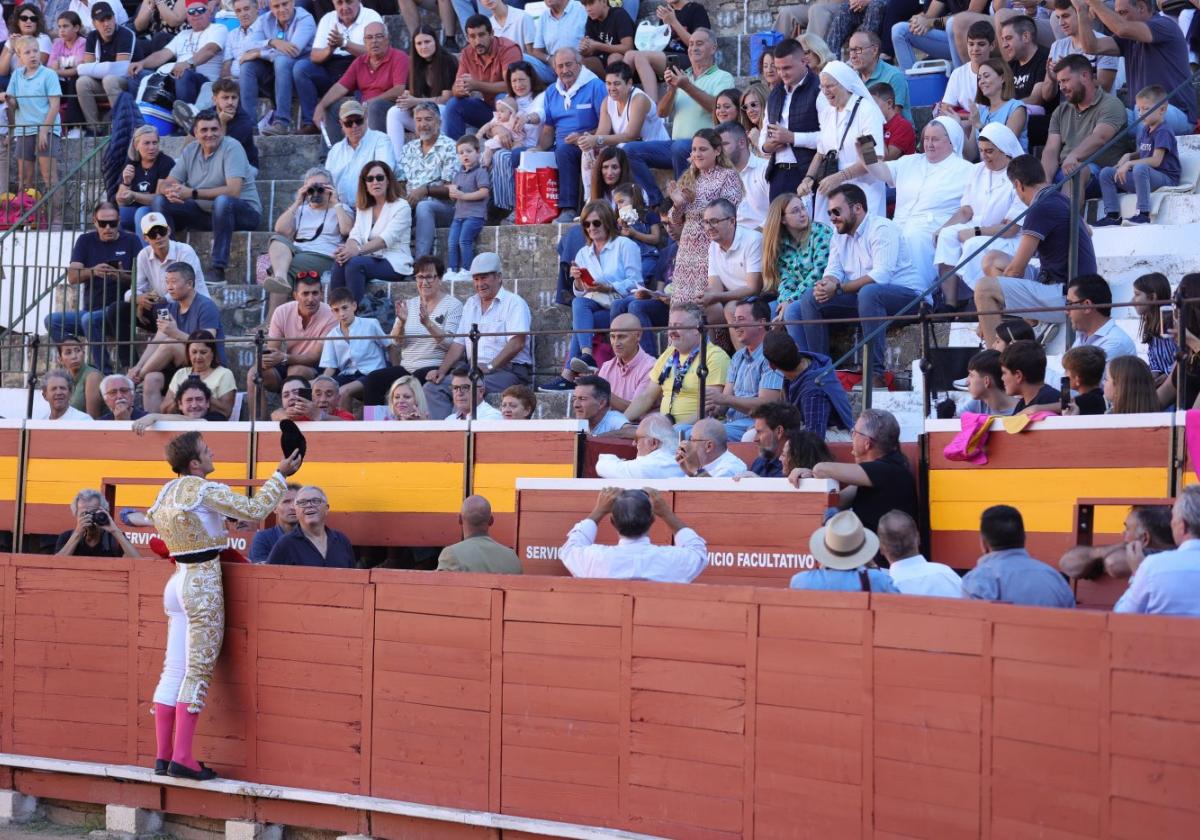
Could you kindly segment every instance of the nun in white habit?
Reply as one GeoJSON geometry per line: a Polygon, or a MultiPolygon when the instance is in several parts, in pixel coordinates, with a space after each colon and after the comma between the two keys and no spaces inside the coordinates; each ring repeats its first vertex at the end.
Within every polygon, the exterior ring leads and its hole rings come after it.
{"type": "MultiPolygon", "coordinates": [[[[982,129],[978,143],[981,162],[972,166],[962,195],[961,206],[937,232],[935,258],[938,274],[943,275],[952,269],[965,257],[971,257],[954,275],[943,281],[943,290],[948,304],[954,306],[964,297],[970,300],[971,292],[963,293],[963,287],[971,291],[982,274],[981,262],[982,254],[971,256],[992,237],[1027,209],[1016,193],[1007,175],[1007,166],[1013,158],[1025,153],[1012,130],[1002,123],[991,123],[982,129]]],[[[1015,225],[1003,232],[1002,237],[989,245],[987,249],[1013,254],[1019,241],[1020,227],[1015,225]]]]}
{"type": "Polygon", "coordinates": [[[853,172],[846,171],[859,163],[856,141],[861,137],[870,136],[879,150],[885,148],[883,137],[883,116],[857,72],[842,61],[831,61],[822,68],[820,75],[821,96],[817,99],[820,134],[816,152],[806,176],[797,189],[797,194],[803,198],[816,190],[817,196],[812,218],[828,225],[827,196],[832,189],[846,183],[857,184],[866,194],[869,214],[886,216],[886,187],[882,182],[868,174],[860,164],[853,172]],[[839,171],[816,185],[814,177],[823,158],[830,151],[837,151],[839,171]]]}

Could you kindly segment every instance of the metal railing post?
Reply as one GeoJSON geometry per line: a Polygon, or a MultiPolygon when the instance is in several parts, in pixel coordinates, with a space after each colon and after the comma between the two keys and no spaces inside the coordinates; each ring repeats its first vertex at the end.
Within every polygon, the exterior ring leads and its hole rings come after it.
{"type": "Polygon", "coordinates": [[[706,382],[708,374],[707,359],[708,342],[706,318],[702,313],[700,323],[700,342],[697,372],[699,391],[699,396],[697,420],[702,419],[706,416],[706,382]]]}
{"type": "Polygon", "coordinates": [[[483,376],[478,363],[478,348],[480,336],[480,332],[478,323],[473,323],[468,336],[471,346],[471,364],[468,374],[471,384],[470,402],[471,408],[470,420],[477,420],[478,396],[478,385],[483,376]]]}
{"type": "Polygon", "coordinates": [[[873,402],[873,362],[871,350],[871,343],[865,340],[861,347],[863,356],[862,367],[862,382],[863,410],[871,409],[873,402]]]}
{"type": "Polygon", "coordinates": [[[32,415],[34,403],[34,395],[36,386],[38,359],[38,353],[40,345],[40,335],[34,334],[30,341],[30,366],[27,377],[27,401],[26,406],[25,419],[32,419],[32,415]]]}
{"type": "Polygon", "coordinates": [[[253,380],[256,386],[253,403],[251,407],[251,414],[250,421],[253,425],[259,416],[264,404],[263,383],[263,359],[265,351],[265,334],[261,328],[256,331],[254,340],[255,358],[253,380]]]}
{"type": "Polygon", "coordinates": [[[929,379],[933,366],[930,356],[930,351],[932,344],[932,332],[934,325],[930,318],[930,312],[929,305],[923,301],[919,308],[919,319],[921,339],[921,352],[919,365],[922,373],[922,400],[924,417],[929,417],[931,412],[931,391],[929,379]]]}

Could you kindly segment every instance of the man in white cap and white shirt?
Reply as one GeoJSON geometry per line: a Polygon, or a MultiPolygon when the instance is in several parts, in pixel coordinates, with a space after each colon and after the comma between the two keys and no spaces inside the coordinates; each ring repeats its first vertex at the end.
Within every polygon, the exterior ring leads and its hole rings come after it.
{"type": "Polygon", "coordinates": [[[836,514],[812,534],[810,541],[810,552],[822,568],[798,573],[791,578],[790,587],[796,589],[900,594],[887,571],[868,567],[879,550],[879,541],[876,535],[864,527],[856,514],[848,510],[836,514]]]}
{"type": "Polygon", "coordinates": [[[192,266],[196,276],[195,288],[197,295],[209,297],[199,257],[189,244],[172,240],[170,226],[165,216],[157,212],[151,212],[143,216],[140,223],[140,231],[144,240],[149,244],[139,252],[136,262],[136,293],[139,322],[145,320],[148,330],[155,330],[153,311],[155,305],[166,299],[166,267],[175,262],[184,262],[192,266]]]}
{"type": "Polygon", "coordinates": [[[483,376],[482,384],[487,393],[498,393],[515,384],[528,384],[532,377],[532,361],[527,334],[531,325],[531,313],[527,303],[520,297],[502,287],[502,268],[499,256],[491,251],[476,254],[471,264],[470,271],[476,293],[465,301],[459,323],[460,335],[450,347],[438,369],[427,374],[424,388],[431,419],[442,419],[451,413],[452,400],[448,373],[461,362],[477,364],[483,376]],[[467,334],[476,325],[481,335],[478,341],[478,359],[471,359],[471,341],[467,334]]]}
{"type": "Polygon", "coordinates": [[[902,594],[962,598],[962,578],[947,565],[928,561],[920,552],[920,539],[916,523],[909,514],[899,510],[892,510],[881,517],[877,527],[880,551],[889,563],[888,571],[895,586],[902,594]]]}
{"type": "Polygon", "coordinates": [[[559,553],[560,559],[574,577],[648,580],[665,582],[688,583],[695,579],[707,565],[707,548],[704,540],[676,516],[667,500],[655,490],[624,490],[617,488],[603,488],[593,511],[571,529],[559,553]],[[674,533],[675,546],[657,546],[650,543],[649,532],[657,515],[674,533]],[[616,546],[594,545],[600,521],[609,514],[620,538],[616,546]]]}
{"type": "Polygon", "coordinates": [[[676,458],[676,451],[679,445],[679,433],[667,417],[659,413],[653,413],[644,418],[638,425],[635,435],[637,456],[630,460],[623,460],[613,453],[600,453],[596,465],[596,474],[602,478],[677,478],[685,476],[676,458]]]}

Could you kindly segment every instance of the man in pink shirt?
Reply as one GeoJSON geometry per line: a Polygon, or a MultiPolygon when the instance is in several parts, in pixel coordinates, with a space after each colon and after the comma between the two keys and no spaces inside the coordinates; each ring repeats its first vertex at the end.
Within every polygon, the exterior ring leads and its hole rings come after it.
{"type": "Polygon", "coordinates": [[[257,402],[257,387],[259,379],[264,389],[278,392],[288,376],[301,376],[310,380],[316,376],[324,343],[321,339],[337,325],[337,320],[329,306],[323,302],[323,293],[320,277],[316,272],[301,272],[296,279],[292,301],[279,305],[271,316],[261,372],[252,369],[247,372],[247,398],[253,411],[263,420],[262,408],[257,402]]]}
{"type": "MultiPolygon", "coordinates": [[[[383,23],[375,22],[367,25],[364,31],[365,52],[353,60],[344,74],[319,101],[314,110],[314,124],[324,124],[327,109],[338,101],[358,92],[360,100],[367,109],[369,128],[386,132],[386,114],[397,98],[406,90],[409,71],[409,58],[405,53],[390,46],[386,28],[383,23]]],[[[342,136],[340,124],[334,119],[325,126],[331,142],[337,142],[342,136]]]]}
{"type": "Polygon", "coordinates": [[[646,381],[656,359],[640,348],[642,329],[637,317],[625,312],[613,320],[609,337],[615,356],[600,367],[598,375],[609,382],[611,389],[611,407],[618,411],[624,411],[646,381]]]}

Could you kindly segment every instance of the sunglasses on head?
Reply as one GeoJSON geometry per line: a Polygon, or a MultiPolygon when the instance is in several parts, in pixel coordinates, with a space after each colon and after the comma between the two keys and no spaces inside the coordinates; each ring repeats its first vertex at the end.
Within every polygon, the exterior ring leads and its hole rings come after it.
{"type": "Polygon", "coordinates": [[[387,176],[382,174],[375,174],[373,175],[368,175],[364,177],[365,182],[370,183],[387,182],[387,176]]]}
{"type": "Polygon", "coordinates": [[[101,227],[108,228],[116,228],[119,224],[119,220],[109,219],[96,219],[96,224],[101,227]]]}
{"type": "Polygon", "coordinates": [[[149,239],[156,239],[167,236],[169,232],[168,228],[161,226],[155,226],[145,233],[145,236],[149,239]]]}
{"type": "Polygon", "coordinates": [[[359,126],[364,123],[364,119],[362,116],[352,115],[342,120],[342,125],[347,127],[354,126],[359,126]]]}
{"type": "Polygon", "coordinates": [[[314,280],[319,279],[320,276],[318,272],[314,271],[300,271],[296,273],[295,277],[297,281],[304,280],[314,280]]]}

